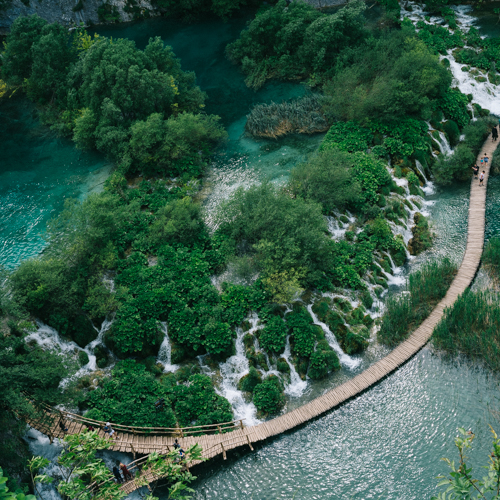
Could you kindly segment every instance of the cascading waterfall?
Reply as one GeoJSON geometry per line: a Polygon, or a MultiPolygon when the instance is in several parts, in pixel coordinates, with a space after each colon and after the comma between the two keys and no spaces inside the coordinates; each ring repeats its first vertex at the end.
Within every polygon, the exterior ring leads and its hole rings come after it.
{"type": "Polygon", "coordinates": [[[291,352],[290,339],[287,335],[285,350],[282,356],[287,362],[290,367],[290,383],[285,389],[285,393],[291,397],[299,397],[303,395],[307,387],[307,382],[302,380],[300,376],[296,370],[294,365],[291,359],[291,352]]]}
{"type": "Polygon", "coordinates": [[[354,369],[361,363],[361,359],[355,359],[350,356],[343,351],[340,346],[335,336],[328,326],[324,323],[319,320],[313,311],[312,304],[307,305],[307,309],[312,318],[314,323],[322,328],[325,334],[326,339],[331,347],[335,350],[339,357],[340,363],[350,369],[354,369]]]}
{"type": "MultiPolygon", "coordinates": [[[[477,81],[474,76],[467,71],[462,71],[463,64],[457,62],[453,54],[453,49],[449,49],[446,56],[440,56],[442,58],[446,57],[450,63],[450,69],[453,75],[456,85],[463,94],[472,94],[474,102],[479,104],[483,108],[489,109],[494,114],[500,114],[500,86],[489,82],[488,78],[483,82],[477,81]]],[[[430,18],[430,21],[425,20],[426,13],[423,9],[421,5],[411,2],[406,2],[401,9],[401,14],[402,18],[408,18],[416,25],[417,21],[422,21],[428,24],[439,24],[444,25],[444,18],[436,17],[430,18]],[[411,11],[405,7],[411,6],[411,11]]],[[[463,29],[467,29],[471,27],[476,23],[476,19],[468,13],[472,11],[472,6],[468,5],[462,5],[460,6],[450,6],[455,11],[457,24],[463,29]]]]}
{"type": "Polygon", "coordinates": [[[446,136],[442,131],[438,131],[439,135],[439,140],[435,139],[440,149],[442,155],[446,156],[450,156],[453,152],[453,150],[450,145],[446,136]]]}
{"type": "Polygon", "coordinates": [[[168,335],[168,328],[166,322],[160,322],[160,328],[164,335],[164,338],[160,347],[157,358],[157,362],[163,364],[164,368],[164,372],[173,372],[178,369],[177,365],[172,364],[171,359],[171,344],[170,339],[168,335]]]}
{"type": "Polygon", "coordinates": [[[105,333],[111,326],[114,318],[106,318],[99,329],[97,338],[82,349],[73,341],[62,339],[57,331],[53,328],[37,320],[38,329],[25,337],[26,342],[35,341],[40,346],[54,350],[62,355],[71,355],[78,351],[82,351],[86,353],[89,359],[88,363],[80,368],[77,372],[61,381],[60,387],[64,387],[72,380],[76,378],[80,378],[85,375],[94,371],[97,369],[96,360],[96,356],[93,350],[99,345],[103,345],[103,337],[105,333]]]}
{"type": "MultiPolygon", "coordinates": [[[[240,328],[237,328],[237,337],[235,343],[236,354],[227,359],[224,363],[220,363],[220,372],[222,379],[220,386],[220,390],[222,394],[231,404],[234,411],[235,419],[243,419],[246,426],[257,425],[260,421],[256,417],[257,410],[254,404],[245,401],[242,391],[238,390],[237,386],[240,379],[244,376],[249,373],[249,362],[245,355],[245,350],[243,338],[247,332],[240,328]]],[[[257,329],[258,316],[254,312],[248,319],[251,325],[250,332],[254,333],[257,329]]]]}

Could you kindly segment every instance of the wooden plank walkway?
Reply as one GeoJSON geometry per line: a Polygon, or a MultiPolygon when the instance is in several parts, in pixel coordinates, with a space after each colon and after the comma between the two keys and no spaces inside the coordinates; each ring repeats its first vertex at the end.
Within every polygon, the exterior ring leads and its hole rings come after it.
{"type": "MultiPolygon", "coordinates": [[[[317,417],[352,398],[377,383],[415,355],[429,340],[437,323],[441,320],[445,308],[451,306],[472,282],[479,265],[483,249],[485,221],[485,205],[490,163],[481,168],[486,171],[484,186],[479,187],[479,180],[472,179],[471,184],[468,217],[468,231],[466,251],[459,270],[446,295],[437,305],[430,315],[410,337],[399,345],[388,355],[352,379],[293,411],[253,427],[239,428],[229,433],[200,436],[178,437],[181,446],[185,449],[198,442],[203,449],[203,456],[209,459],[221,454],[226,458],[227,451],[243,446],[248,446],[252,449],[252,444],[283,433],[317,417]]],[[[121,431],[118,439],[112,450],[146,455],[154,451],[165,453],[173,446],[175,436],[136,435],[121,431]]],[[[52,437],[63,438],[64,434],[58,425],[58,418],[50,424],[39,422],[29,422],[31,426],[52,437]]],[[[485,152],[491,160],[497,145],[489,136],[485,142],[478,158],[478,165],[485,152]]],[[[128,494],[138,487],[132,479],[121,487],[128,494]]],[[[75,422],[68,428],[71,433],[80,432],[83,428],[83,423],[75,422]]],[[[152,481],[159,479],[145,471],[146,477],[152,481]]]]}

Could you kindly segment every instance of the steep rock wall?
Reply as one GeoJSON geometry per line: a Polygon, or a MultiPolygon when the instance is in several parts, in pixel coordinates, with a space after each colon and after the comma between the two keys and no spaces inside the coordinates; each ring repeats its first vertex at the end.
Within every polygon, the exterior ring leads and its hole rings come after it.
{"type": "Polygon", "coordinates": [[[153,16],[161,14],[151,4],[151,0],[36,0],[11,0],[11,5],[0,13],[0,35],[6,34],[16,17],[36,14],[50,22],[58,22],[69,25],[82,22],[86,24],[98,24],[104,21],[98,17],[98,8],[107,4],[109,10],[117,14],[120,22],[132,21],[138,11],[153,16]],[[135,14],[130,8],[135,7],[135,14]]]}

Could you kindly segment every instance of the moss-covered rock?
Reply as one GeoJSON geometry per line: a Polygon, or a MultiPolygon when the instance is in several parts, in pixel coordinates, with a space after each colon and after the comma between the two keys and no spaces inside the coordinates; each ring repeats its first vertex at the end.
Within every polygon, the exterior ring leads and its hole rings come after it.
{"type": "Polygon", "coordinates": [[[432,246],[432,234],[429,227],[427,220],[421,213],[418,212],[414,214],[414,222],[415,224],[412,228],[412,232],[413,236],[410,240],[408,244],[408,249],[411,255],[417,255],[424,251],[432,246]]]}
{"type": "Polygon", "coordinates": [[[82,315],[78,315],[71,323],[68,332],[69,336],[81,347],[84,348],[91,342],[97,338],[98,334],[92,323],[86,316],[82,315]]]}
{"type": "Polygon", "coordinates": [[[250,367],[249,373],[241,378],[238,382],[238,389],[244,392],[252,392],[256,386],[262,382],[262,377],[260,373],[254,367],[250,367]]]}
{"type": "Polygon", "coordinates": [[[280,373],[289,374],[291,371],[290,365],[287,362],[285,358],[279,358],[277,362],[277,369],[280,373]]]}

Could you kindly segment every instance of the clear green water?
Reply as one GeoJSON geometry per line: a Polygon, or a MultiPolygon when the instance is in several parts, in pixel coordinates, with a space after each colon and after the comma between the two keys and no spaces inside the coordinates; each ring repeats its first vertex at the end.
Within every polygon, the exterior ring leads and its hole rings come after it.
{"type": "Polygon", "coordinates": [[[0,142],[0,265],[11,268],[19,264],[20,260],[37,255],[45,246],[42,236],[48,220],[62,209],[66,197],[81,198],[94,189],[99,189],[109,173],[109,166],[100,154],[77,151],[69,141],[58,138],[39,122],[34,107],[24,99],[14,97],[0,101],[0,122],[2,126],[0,142]]]}

